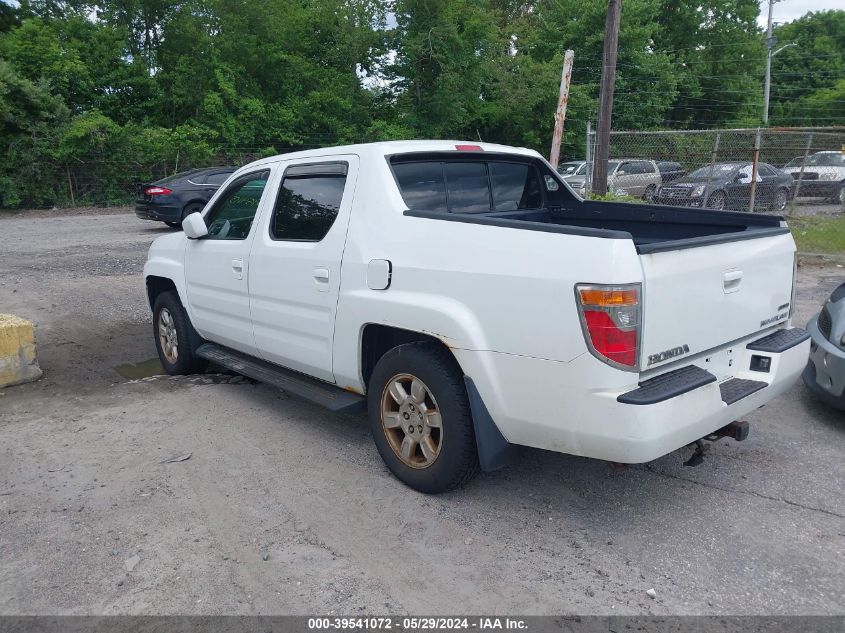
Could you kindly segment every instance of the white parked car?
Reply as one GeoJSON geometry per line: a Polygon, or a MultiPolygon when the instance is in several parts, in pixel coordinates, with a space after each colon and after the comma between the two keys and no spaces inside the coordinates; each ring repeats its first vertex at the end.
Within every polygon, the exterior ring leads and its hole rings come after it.
{"type": "Polygon", "coordinates": [[[800,197],[823,197],[833,202],[837,202],[845,208],[845,151],[821,151],[810,155],[806,158],[798,157],[792,160],[784,166],[783,171],[790,174],[795,181],[795,189],[800,197]]]}
{"type": "Polygon", "coordinates": [[[169,374],[196,372],[209,360],[339,411],[367,410],[377,448],[392,472],[409,486],[428,493],[458,487],[477,471],[502,466],[513,443],[618,462],[645,462],[703,438],[726,435],[743,440],[745,428],[730,424],[789,388],[806,365],[810,343],[804,330],[790,327],[795,246],[786,224],[772,216],[580,200],[537,152],[504,146],[440,141],[382,143],[304,151],[260,160],[236,171],[202,211],[184,219],[184,232],[160,237],[152,244],[144,272],[160,359],[169,374]]]}

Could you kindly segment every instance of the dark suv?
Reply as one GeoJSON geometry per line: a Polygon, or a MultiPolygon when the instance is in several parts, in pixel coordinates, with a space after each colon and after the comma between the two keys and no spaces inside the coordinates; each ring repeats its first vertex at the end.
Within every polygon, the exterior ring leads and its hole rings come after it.
{"type": "Polygon", "coordinates": [[[180,226],[183,219],[192,212],[200,211],[220,186],[237,169],[234,167],[213,167],[193,170],[179,173],[151,183],[139,185],[139,196],[136,200],[136,216],[141,219],[163,221],[169,226],[176,228],[180,226]]]}
{"type": "MultiPolygon", "coordinates": [[[[704,166],[669,184],[663,185],[658,192],[657,203],[676,206],[704,207],[714,209],[748,210],[751,196],[752,164],[744,162],[729,162],[704,166]]],[[[793,179],[790,175],[766,163],[758,163],[755,193],[755,206],[763,205],[773,212],[780,212],[785,208],[792,194],[793,179]]]]}

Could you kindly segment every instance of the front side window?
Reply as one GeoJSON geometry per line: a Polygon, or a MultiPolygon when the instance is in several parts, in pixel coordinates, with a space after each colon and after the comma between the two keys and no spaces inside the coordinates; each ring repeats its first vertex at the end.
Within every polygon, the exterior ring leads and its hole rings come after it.
{"type": "Polygon", "coordinates": [[[265,170],[240,177],[228,187],[205,218],[208,229],[207,239],[228,240],[244,240],[248,235],[269,176],[269,171],[265,170]]]}
{"type": "Polygon", "coordinates": [[[286,172],[276,202],[270,228],[271,237],[276,240],[305,241],[318,242],[324,238],[333,224],[339,212],[346,182],[347,164],[329,163],[315,165],[290,167],[286,172]]]}

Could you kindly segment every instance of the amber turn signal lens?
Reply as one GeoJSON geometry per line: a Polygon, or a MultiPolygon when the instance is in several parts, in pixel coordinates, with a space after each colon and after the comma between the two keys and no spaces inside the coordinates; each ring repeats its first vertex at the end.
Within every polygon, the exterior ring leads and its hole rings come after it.
{"type": "Polygon", "coordinates": [[[579,293],[581,304],[585,306],[610,307],[627,306],[634,306],[638,304],[638,293],[636,289],[612,289],[590,288],[580,288],[579,293]]]}

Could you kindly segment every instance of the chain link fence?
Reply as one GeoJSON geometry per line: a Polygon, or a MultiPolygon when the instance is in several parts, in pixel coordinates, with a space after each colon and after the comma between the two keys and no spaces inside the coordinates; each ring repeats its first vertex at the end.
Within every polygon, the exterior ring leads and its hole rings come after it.
{"type": "MultiPolygon", "coordinates": [[[[783,128],[777,129],[739,129],[637,132],[611,132],[606,197],[634,202],[643,201],[681,207],[774,213],[787,217],[800,251],[807,253],[845,253],[845,128],[783,128]]],[[[598,197],[593,186],[589,159],[595,152],[595,132],[588,128],[586,161],[573,161],[560,164],[559,170],[575,189],[586,197],[598,197]]]]}
{"type": "Polygon", "coordinates": [[[303,149],[302,147],[288,148],[224,147],[219,149],[211,156],[198,157],[187,153],[181,155],[177,154],[171,159],[148,163],[132,159],[118,160],[111,158],[100,160],[70,160],[63,164],[45,165],[40,166],[42,182],[54,192],[55,205],[59,207],[104,206],[131,204],[136,198],[140,185],[154,182],[177,173],[199,168],[229,166],[239,167],[260,158],[276,154],[303,149]]]}

